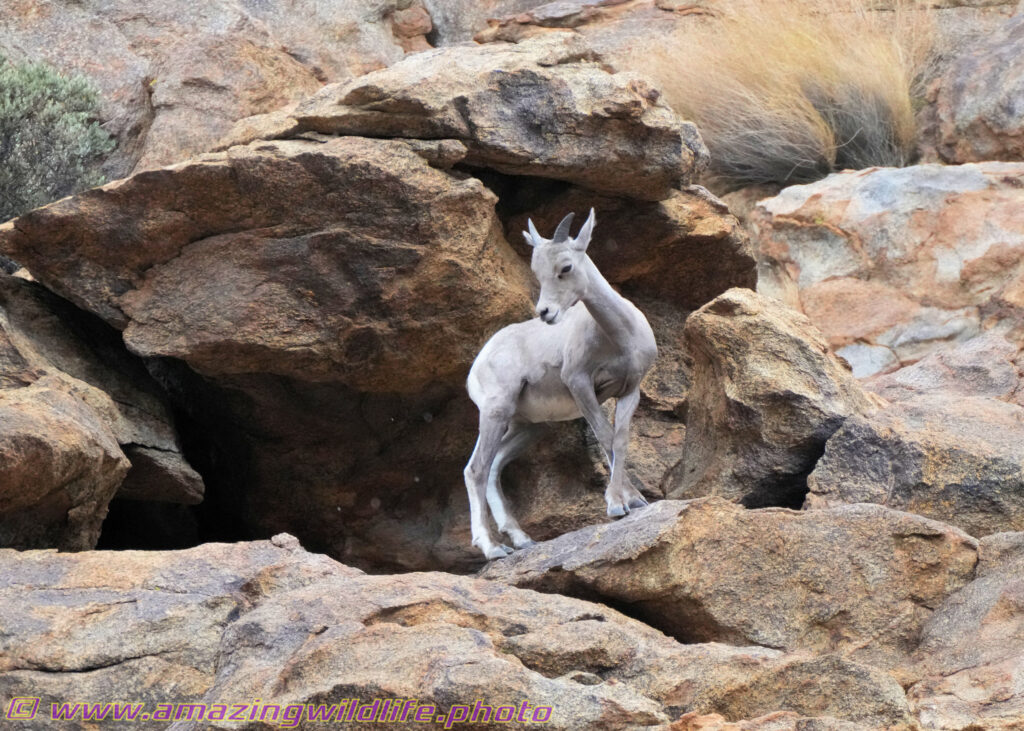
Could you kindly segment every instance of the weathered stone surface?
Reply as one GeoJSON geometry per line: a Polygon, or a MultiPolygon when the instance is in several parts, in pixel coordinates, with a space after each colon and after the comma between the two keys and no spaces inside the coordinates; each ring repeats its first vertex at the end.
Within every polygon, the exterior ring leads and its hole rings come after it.
{"type": "Polygon", "coordinates": [[[814,184],[786,188],[780,195],[760,203],[751,218],[758,231],[759,291],[774,296],[803,311],[823,333],[831,347],[852,364],[855,376],[866,377],[912,363],[935,350],[973,337],[982,331],[997,330],[1015,344],[1024,344],[1024,165],[994,162],[956,166],[929,165],[838,173],[814,184]]]}
{"type": "Polygon", "coordinates": [[[875,502],[952,524],[977,537],[1004,531],[1024,529],[1024,408],[992,399],[937,394],[895,404],[872,415],[850,417],[828,442],[825,452],[808,479],[807,508],[822,508],[844,503],[875,502]]]}
{"type": "Polygon", "coordinates": [[[43,377],[34,384],[20,388],[0,390],[0,546],[23,548],[56,547],[65,550],[83,550],[95,546],[107,507],[128,471],[129,464],[110,429],[86,403],[65,392],[60,381],[55,384],[50,377],[43,377]]]}
{"type": "Polygon", "coordinates": [[[823,451],[826,441],[850,415],[868,413],[874,407],[842,362],[829,352],[828,347],[808,319],[773,299],[742,289],[732,289],[690,315],[684,330],[686,350],[694,360],[686,421],[686,438],[682,458],[668,485],[668,496],[681,499],[715,494],[754,507],[776,505],[798,507],[806,490],[806,477],[823,451]]]}
{"type": "Polygon", "coordinates": [[[929,91],[929,105],[923,112],[923,145],[925,157],[951,163],[962,163],[994,160],[1024,161],[1024,17],[1018,16],[1005,21],[995,32],[980,39],[952,62],[946,72],[929,91]]]}
{"type": "MultiPolygon", "coordinates": [[[[512,585],[606,601],[685,641],[760,645],[789,650],[803,649],[821,653],[837,652],[848,658],[880,667],[893,667],[915,649],[921,626],[944,599],[973,579],[978,542],[951,526],[875,505],[849,505],[811,513],[779,509],[748,510],[716,497],[690,501],[661,501],[616,523],[585,528],[490,564],[480,576],[512,585]]],[[[751,718],[754,714],[746,711],[735,718],[751,718]]]]}
{"type": "Polygon", "coordinates": [[[545,33],[564,33],[570,30],[581,35],[602,56],[602,60],[619,70],[635,70],[642,73],[643,54],[638,48],[638,41],[645,44],[700,28],[694,20],[707,17],[714,12],[703,3],[686,0],[557,0],[487,20],[488,27],[475,35],[474,39],[482,43],[501,41],[517,42],[545,33]]]}
{"type": "MultiPolygon", "coordinates": [[[[456,704],[551,706],[549,728],[623,729],[660,725],[688,711],[731,715],[743,708],[761,716],[784,705],[805,714],[819,707],[864,724],[909,729],[909,712],[901,689],[885,674],[839,658],[812,659],[763,648],[733,648],[716,644],[685,646],[604,606],[441,573],[369,576],[303,550],[294,538],[281,534],[270,541],[241,544],[209,544],[182,552],[53,553],[0,551],[0,694],[42,697],[42,707],[71,698],[128,698],[153,712],[172,688],[175,703],[231,704],[258,698],[263,707],[310,703],[330,706],[349,698],[368,705],[375,698],[414,698],[445,715],[456,704]],[[801,679],[812,675],[842,694],[810,693],[801,679]]],[[[176,724],[179,729],[262,728],[262,724],[193,719],[176,724]]],[[[419,728],[410,722],[387,728],[419,728]]]]}
{"type": "Polygon", "coordinates": [[[476,33],[486,28],[488,19],[528,10],[538,4],[538,0],[423,0],[423,4],[430,14],[434,28],[431,38],[437,46],[447,46],[471,40],[476,33]]]}
{"type": "Polygon", "coordinates": [[[864,727],[858,724],[830,718],[808,718],[789,711],[782,711],[757,718],[737,722],[729,721],[719,714],[699,714],[695,712],[685,715],[670,725],[669,731],[812,731],[859,731],[864,727]]]}
{"type": "Polygon", "coordinates": [[[756,264],[748,235],[721,201],[699,186],[691,186],[682,191],[676,191],[666,200],[650,203],[596,195],[590,191],[573,187],[557,195],[546,196],[535,205],[523,201],[524,211],[506,219],[506,237],[525,256],[529,251],[522,234],[530,217],[541,231],[553,230],[567,211],[585,211],[594,207],[598,228],[588,253],[608,280],[623,287],[628,294],[661,299],[688,310],[697,309],[732,287],[754,287],[756,283],[756,264]]]}
{"type": "Polygon", "coordinates": [[[952,397],[978,396],[998,399],[1024,406],[1024,356],[1021,347],[994,333],[986,333],[949,349],[936,351],[916,363],[891,373],[876,376],[864,382],[864,386],[889,401],[903,401],[923,395],[942,394],[952,397]]]}
{"type": "Polygon", "coordinates": [[[644,200],[664,200],[707,164],[707,152],[694,125],[680,119],[659,100],[659,93],[637,74],[611,74],[596,63],[594,53],[578,38],[563,35],[528,40],[522,43],[451,47],[429,51],[345,84],[331,84],[300,105],[294,114],[302,129],[325,133],[429,139],[460,139],[469,149],[465,163],[509,174],[538,176],[573,182],[594,190],[644,200]]]}
{"type": "Polygon", "coordinates": [[[0,546],[86,548],[95,546],[99,528],[114,490],[119,496],[197,504],[203,496],[203,481],[184,458],[167,401],[140,363],[124,353],[116,334],[32,282],[0,274],[0,397],[7,405],[8,418],[0,422],[0,438],[7,444],[0,502],[6,503],[0,546]],[[125,478],[126,456],[133,466],[125,478]]]}
{"type": "Polygon", "coordinates": [[[56,3],[39,0],[15,0],[0,7],[0,53],[14,59],[45,60],[65,72],[76,72],[91,78],[101,90],[103,126],[116,136],[120,145],[105,169],[111,178],[124,177],[138,164],[158,167],[209,149],[240,118],[271,111],[312,94],[324,81],[342,81],[397,61],[404,55],[403,47],[419,49],[426,46],[422,35],[409,37],[410,30],[424,30],[423,22],[409,24],[409,12],[424,12],[419,3],[396,0],[299,0],[289,3],[218,0],[203,3],[114,0],[107,2],[56,3]]]}
{"type": "Polygon", "coordinates": [[[944,602],[924,626],[914,672],[925,677],[909,689],[908,696],[924,728],[946,731],[965,728],[1018,730],[1024,718],[1024,692],[1020,682],[1024,659],[1024,533],[1004,533],[986,537],[979,543],[979,561],[976,579],[944,602]]]}
{"type": "Polygon", "coordinates": [[[473,358],[481,337],[528,309],[526,270],[505,245],[493,211],[494,197],[478,182],[434,170],[404,143],[343,137],[326,143],[298,141],[256,143],[160,170],[149,171],[27,214],[0,231],[0,246],[31,269],[39,280],[124,330],[125,343],[140,356],[175,356],[209,377],[260,372],[384,391],[413,391],[434,380],[459,380],[462,364],[473,358]],[[493,257],[485,267],[476,264],[483,251],[493,257]]]}

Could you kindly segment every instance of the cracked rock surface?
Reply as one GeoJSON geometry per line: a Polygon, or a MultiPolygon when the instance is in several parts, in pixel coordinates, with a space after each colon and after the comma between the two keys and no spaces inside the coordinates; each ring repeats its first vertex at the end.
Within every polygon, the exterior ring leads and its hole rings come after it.
{"type": "Polygon", "coordinates": [[[686,501],[662,500],[615,523],[584,528],[490,564],[480,576],[516,586],[604,601],[684,641],[760,645],[793,651],[833,652],[877,667],[896,668],[914,651],[922,625],[946,598],[972,580],[977,559],[977,541],[954,527],[876,505],[849,505],[811,513],[775,508],[748,510],[717,497],[686,501]]]}
{"type": "MultiPolygon", "coordinates": [[[[173,691],[174,702],[233,703],[258,697],[264,705],[331,704],[347,699],[415,698],[445,713],[453,703],[552,706],[551,729],[662,727],[682,712],[723,713],[734,719],[764,715],[783,705],[804,716],[847,719],[870,726],[910,729],[909,709],[898,685],[884,673],[836,656],[815,658],[763,648],[714,644],[682,645],[651,628],[602,605],[437,572],[373,577],[301,549],[293,537],[281,534],[270,541],[235,544],[210,544],[180,552],[56,553],[0,551],[0,694],[41,696],[44,704],[72,697],[106,697],[113,687],[124,697],[153,708],[173,691]],[[800,688],[804,678],[832,686],[834,701],[800,688]]],[[[175,729],[264,728],[260,723],[180,721],[175,729]]],[[[412,722],[387,728],[419,728],[412,722]]]]}

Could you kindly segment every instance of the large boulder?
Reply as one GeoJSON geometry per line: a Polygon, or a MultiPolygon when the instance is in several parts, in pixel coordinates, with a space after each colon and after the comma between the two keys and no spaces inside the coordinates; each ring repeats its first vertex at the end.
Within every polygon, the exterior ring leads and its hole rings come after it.
{"type": "MultiPolygon", "coordinates": [[[[203,717],[195,708],[174,726],[181,729],[266,728],[265,722],[239,723],[218,717],[218,708],[253,699],[292,724],[305,703],[330,715],[350,710],[369,716],[387,699],[389,708],[410,698],[432,720],[496,712],[501,707],[551,709],[546,726],[559,729],[624,729],[661,725],[686,712],[719,713],[734,720],[788,709],[809,716],[833,716],[875,727],[909,729],[913,725],[902,690],[889,675],[838,657],[789,656],[772,649],[711,644],[686,646],[605,606],[440,573],[370,576],[302,550],[295,538],[281,534],[270,541],[236,544],[209,544],[181,552],[53,553],[0,551],[0,605],[5,624],[0,639],[0,692],[3,696],[40,698],[40,716],[25,729],[45,728],[51,704],[78,699],[124,699],[134,704],[145,729],[162,727],[159,714],[173,704],[205,704],[203,717]]],[[[377,725],[395,729],[420,728],[411,712],[405,721],[377,725]]],[[[84,729],[93,727],[79,718],[61,728],[84,729]]],[[[318,725],[305,716],[303,727],[318,725]]]]}
{"type": "Polygon", "coordinates": [[[686,439],[681,460],[668,486],[668,496],[678,499],[717,495],[741,502],[747,507],[780,506],[799,507],[806,490],[806,477],[823,451],[826,440],[852,415],[869,413],[873,406],[843,363],[833,355],[808,319],[777,301],[744,289],[731,289],[692,314],[685,323],[685,348],[693,360],[692,385],[688,398],[686,439]]]}
{"type": "Polygon", "coordinates": [[[993,160],[1024,161],[1024,16],[1019,15],[1006,21],[995,31],[981,38],[952,61],[945,73],[929,91],[929,103],[923,114],[923,150],[926,157],[950,163],[976,162],[993,160]]]}
{"type": "Polygon", "coordinates": [[[1024,659],[1024,532],[991,535],[979,543],[979,561],[976,579],[945,601],[924,626],[913,673],[922,678],[908,689],[908,696],[923,727],[940,731],[968,728],[991,730],[1020,728],[1024,712],[1024,692],[1020,680],[1024,659]]]}
{"type": "Polygon", "coordinates": [[[83,550],[96,546],[107,507],[128,471],[129,464],[110,429],[88,405],[65,391],[62,383],[53,384],[45,377],[35,384],[21,388],[0,390],[0,545],[21,548],[55,547],[65,550],[83,550]]]}
{"type": "MultiPolygon", "coordinates": [[[[119,140],[118,148],[105,167],[110,178],[122,177],[136,167],[168,164],[207,150],[241,118],[270,111],[306,97],[327,81],[340,81],[396,62],[407,49],[427,47],[422,35],[410,37],[406,17],[417,10],[425,16],[421,4],[407,0],[301,0],[289,3],[213,0],[205,3],[116,0],[109,2],[56,3],[39,0],[20,0],[0,6],[0,54],[15,60],[44,60],[64,72],[89,76],[102,92],[102,124],[119,140]]],[[[429,20],[419,28],[420,34],[429,31],[429,20]]]]}
{"type": "Polygon", "coordinates": [[[456,382],[462,377],[461,364],[473,357],[483,335],[528,311],[528,274],[503,240],[494,212],[494,196],[477,181],[434,169],[408,145],[392,141],[340,138],[325,143],[301,141],[258,143],[135,176],[34,211],[0,229],[0,246],[29,268],[40,281],[123,330],[127,347],[143,357],[172,356],[208,377],[262,373],[381,391],[410,392],[434,381],[456,382]]]}
{"type": "Polygon", "coordinates": [[[688,183],[707,163],[707,151],[694,125],[679,118],[659,99],[660,93],[637,74],[610,73],[600,65],[592,50],[578,38],[561,34],[513,44],[491,44],[431,50],[345,84],[331,84],[298,106],[292,116],[299,129],[323,133],[421,139],[458,139],[467,146],[465,164],[513,175],[525,175],[569,181],[600,192],[653,201],[669,198],[675,189],[688,183]]]}
{"type": "Polygon", "coordinates": [[[914,651],[922,625],[943,600],[972,580],[977,557],[977,541],[955,528],[928,519],[874,505],[850,505],[809,513],[776,508],[748,510],[717,497],[688,501],[662,501],[612,524],[587,527],[492,563],[480,574],[483,578],[541,591],[561,593],[607,602],[686,642],[722,642],[825,653],[838,652],[851,659],[882,667],[896,667],[914,651]]]}
{"type": "Polygon", "coordinates": [[[952,343],[964,341],[983,331],[995,330],[1017,345],[1024,344],[1024,219],[1019,215],[1024,203],[1024,164],[991,162],[958,166],[927,165],[837,173],[813,184],[788,187],[776,197],[760,202],[751,217],[758,234],[759,291],[778,298],[803,311],[824,334],[831,348],[851,363],[855,376],[865,377],[904,366],[952,343]]]}
{"type": "Polygon", "coordinates": [[[111,497],[185,504],[197,504],[203,497],[203,481],[185,460],[168,401],[140,362],[125,353],[117,333],[32,282],[0,274],[0,398],[7,416],[0,421],[0,439],[5,444],[4,477],[0,480],[1,546],[89,549],[95,545],[111,497]]]}
{"type": "Polygon", "coordinates": [[[998,532],[1024,530],[1024,408],[992,399],[936,394],[894,404],[871,415],[850,417],[827,443],[825,452],[808,479],[809,491],[805,507],[815,509],[846,503],[879,503],[953,524],[976,537],[998,532]]]}

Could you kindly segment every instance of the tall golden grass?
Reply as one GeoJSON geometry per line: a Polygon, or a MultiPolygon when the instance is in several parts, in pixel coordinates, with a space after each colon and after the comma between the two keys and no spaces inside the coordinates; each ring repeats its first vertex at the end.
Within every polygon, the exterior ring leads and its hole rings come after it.
{"type": "Polygon", "coordinates": [[[731,0],[698,28],[672,37],[632,58],[632,67],[652,78],[678,113],[697,124],[711,153],[708,183],[723,191],[753,184],[793,184],[816,180],[837,169],[904,165],[911,161],[915,145],[914,103],[915,85],[928,62],[933,29],[929,13],[898,5],[884,11],[869,9],[863,0],[731,0]]]}

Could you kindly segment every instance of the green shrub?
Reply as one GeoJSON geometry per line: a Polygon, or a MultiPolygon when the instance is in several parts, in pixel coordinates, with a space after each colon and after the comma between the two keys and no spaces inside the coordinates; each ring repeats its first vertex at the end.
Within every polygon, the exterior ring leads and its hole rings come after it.
{"type": "Polygon", "coordinates": [[[99,94],[87,79],[78,76],[64,77],[44,63],[12,63],[0,56],[0,222],[77,191],[104,182],[97,167],[114,146],[114,140],[97,124],[99,94]]]}

